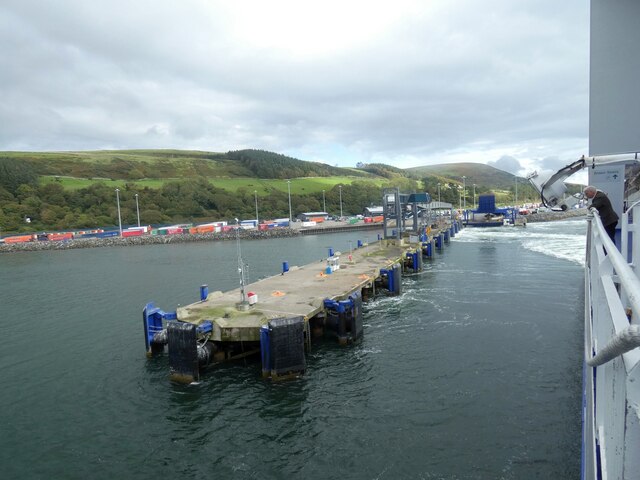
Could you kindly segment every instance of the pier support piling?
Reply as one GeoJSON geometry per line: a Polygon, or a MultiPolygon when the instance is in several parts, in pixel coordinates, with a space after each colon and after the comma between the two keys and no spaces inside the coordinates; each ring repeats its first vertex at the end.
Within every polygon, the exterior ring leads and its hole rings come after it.
{"type": "Polygon", "coordinates": [[[305,340],[304,336],[305,326],[304,317],[296,317],[292,318],[281,318],[270,320],[268,324],[260,329],[260,337],[263,377],[270,377],[275,380],[303,374],[306,367],[305,358],[305,340]]]}
{"type": "Polygon", "coordinates": [[[196,325],[190,323],[176,322],[170,322],[167,327],[169,356],[170,374],[170,378],[174,381],[181,383],[190,383],[199,380],[199,366],[196,337],[196,325]]]}

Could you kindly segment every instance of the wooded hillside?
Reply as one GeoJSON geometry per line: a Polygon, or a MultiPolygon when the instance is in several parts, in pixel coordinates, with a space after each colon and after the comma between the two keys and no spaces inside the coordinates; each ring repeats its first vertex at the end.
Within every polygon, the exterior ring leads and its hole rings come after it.
{"type": "MultiPolygon", "coordinates": [[[[434,197],[458,206],[461,200],[462,175],[466,176],[466,206],[472,206],[472,184],[476,183],[476,193],[495,191],[498,202],[509,203],[514,197],[514,176],[481,164],[447,165],[404,169],[382,164],[362,165],[358,168],[340,168],[316,162],[308,162],[272,152],[250,149],[223,153],[173,150],[142,150],[75,152],[0,152],[0,234],[49,230],[83,229],[118,225],[115,189],[118,187],[123,224],[137,224],[136,198],[138,194],[141,224],[158,224],[254,218],[257,202],[260,219],[289,217],[289,190],[293,215],[307,211],[327,211],[336,216],[340,211],[340,195],[343,215],[360,214],[366,206],[380,205],[383,187],[399,187],[403,192],[426,191],[434,197]]],[[[522,181],[518,199],[536,201],[537,195],[522,181]]]]}

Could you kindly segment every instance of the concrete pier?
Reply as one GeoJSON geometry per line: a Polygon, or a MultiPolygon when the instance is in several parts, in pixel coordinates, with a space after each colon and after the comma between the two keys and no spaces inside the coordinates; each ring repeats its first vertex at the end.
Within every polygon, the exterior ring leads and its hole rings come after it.
{"type": "Polygon", "coordinates": [[[331,335],[343,346],[356,341],[363,335],[361,303],[383,292],[393,295],[401,294],[401,272],[414,273],[422,270],[424,258],[434,258],[434,251],[443,249],[452,228],[456,225],[432,225],[420,234],[379,240],[371,244],[358,243],[358,247],[348,252],[333,252],[330,248],[325,259],[302,266],[290,266],[284,261],[282,273],[227,292],[209,292],[206,284],[200,287],[200,301],[166,313],[149,302],[143,310],[147,355],[162,353],[168,347],[172,380],[184,383],[198,381],[201,367],[261,353],[263,376],[275,379],[289,378],[303,374],[305,369],[304,352],[310,348],[312,337],[331,335]]]}
{"type": "Polygon", "coordinates": [[[359,292],[364,288],[371,288],[374,282],[380,275],[380,270],[389,268],[402,261],[406,251],[417,249],[418,245],[400,244],[383,240],[349,252],[336,252],[334,256],[339,256],[339,269],[327,274],[325,260],[299,267],[291,266],[288,272],[261,280],[245,287],[245,294],[252,293],[252,297],[257,296],[257,302],[243,310],[236,305],[241,301],[241,292],[239,288],[228,292],[213,292],[208,294],[207,300],[177,308],[177,320],[199,325],[206,321],[214,323],[210,340],[223,342],[236,341],[260,341],[260,328],[271,319],[302,316],[306,321],[324,311],[323,301],[327,299],[338,301],[348,298],[353,292],[359,292]]]}

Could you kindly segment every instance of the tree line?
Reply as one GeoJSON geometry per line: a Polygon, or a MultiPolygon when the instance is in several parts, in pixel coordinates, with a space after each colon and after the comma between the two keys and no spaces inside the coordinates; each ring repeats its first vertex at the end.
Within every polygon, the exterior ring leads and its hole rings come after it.
{"type": "MultiPolygon", "coordinates": [[[[78,190],[66,190],[58,183],[38,184],[39,173],[29,164],[12,159],[0,158],[0,234],[40,231],[53,231],[87,229],[119,226],[115,189],[99,182],[78,190]]],[[[125,184],[118,194],[123,225],[136,225],[139,211],[141,225],[157,225],[175,223],[203,223],[209,221],[232,221],[236,218],[249,219],[256,217],[256,198],[252,190],[242,187],[231,193],[203,176],[167,182],[159,189],[137,186],[133,183],[125,184]]],[[[291,208],[293,216],[305,212],[327,210],[330,214],[339,215],[341,210],[345,216],[360,214],[365,207],[382,204],[382,188],[370,182],[356,180],[350,184],[338,185],[324,192],[291,195],[291,208]]],[[[438,200],[438,189],[442,201],[459,206],[461,186],[453,181],[431,175],[424,176],[420,189],[415,179],[402,176],[398,172],[387,170],[389,180],[385,187],[398,187],[403,192],[428,191],[434,200],[438,200]]],[[[274,189],[267,194],[257,197],[259,219],[289,218],[289,198],[287,193],[274,189]]],[[[525,198],[536,199],[535,192],[528,192],[524,185],[518,196],[523,202],[525,198]]],[[[506,198],[497,198],[498,203],[510,203],[514,196],[514,191],[501,194],[506,198]]],[[[467,206],[471,208],[472,198],[471,188],[467,185],[467,206]]],[[[489,192],[488,187],[477,187],[476,195],[489,192]]],[[[270,170],[260,170],[260,173],[274,175],[270,170]]],[[[285,156],[281,166],[287,165],[289,161],[285,156]]],[[[374,169],[382,169],[380,165],[373,165],[374,169]]]]}
{"type": "MultiPolygon", "coordinates": [[[[201,223],[209,221],[232,221],[236,218],[251,219],[256,217],[256,199],[254,192],[244,187],[233,193],[218,187],[204,177],[167,182],[160,189],[141,188],[132,183],[128,183],[116,193],[114,189],[99,182],[78,190],[65,190],[59,183],[38,184],[38,176],[26,166],[17,162],[10,166],[0,160],[0,234],[40,231],[87,229],[118,226],[118,197],[123,225],[137,225],[138,209],[142,225],[156,225],[174,223],[201,223]]],[[[360,214],[365,206],[381,204],[382,189],[369,182],[355,181],[351,185],[335,186],[324,193],[291,194],[291,207],[293,216],[305,212],[326,210],[335,215],[340,214],[340,196],[342,200],[342,211],[344,215],[360,214]]],[[[274,189],[267,195],[257,197],[258,215],[261,220],[289,217],[289,198],[287,193],[274,189]]]]}
{"type": "Polygon", "coordinates": [[[281,179],[285,179],[305,177],[319,177],[348,175],[352,176],[361,174],[357,171],[336,167],[322,163],[305,161],[268,151],[252,149],[244,149],[246,150],[232,151],[227,152],[226,158],[237,161],[244,167],[254,174],[257,178],[281,179]]]}

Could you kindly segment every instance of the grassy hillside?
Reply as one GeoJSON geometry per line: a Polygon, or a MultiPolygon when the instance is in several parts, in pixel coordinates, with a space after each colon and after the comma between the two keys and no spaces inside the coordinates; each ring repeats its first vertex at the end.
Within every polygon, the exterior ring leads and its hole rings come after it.
{"type": "MultiPolygon", "coordinates": [[[[45,230],[60,230],[112,226],[119,224],[114,191],[118,187],[123,221],[127,225],[137,221],[138,200],[142,224],[152,224],[254,218],[257,202],[261,218],[288,217],[291,203],[293,216],[302,212],[325,210],[334,214],[342,211],[347,215],[361,213],[364,207],[381,203],[381,187],[398,187],[404,192],[425,191],[457,206],[463,201],[462,176],[466,177],[466,205],[472,208],[474,183],[477,196],[488,191],[495,192],[497,203],[510,204],[515,200],[515,176],[497,169],[476,163],[438,165],[404,170],[384,164],[365,165],[360,168],[339,168],[316,162],[307,162],[280,154],[258,150],[244,150],[225,153],[171,150],[128,150],[122,151],[64,152],[0,152],[0,229],[3,233],[45,230]]],[[[518,202],[537,201],[537,196],[524,179],[518,178],[518,202]]]]}
{"type": "MultiPolygon", "coordinates": [[[[428,175],[434,175],[453,180],[460,183],[464,182],[461,177],[466,176],[465,182],[468,187],[474,184],[498,190],[507,190],[515,185],[515,176],[506,172],[484,164],[474,163],[456,163],[454,164],[443,164],[410,168],[405,170],[414,175],[421,177],[428,175]]],[[[525,183],[526,179],[519,177],[519,183],[525,183]]]]}
{"type": "Polygon", "coordinates": [[[394,172],[392,179],[359,169],[339,168],[316,162],[307,162],[275,153],[256,150],[247,150],[223,153],[163,150],[129,150],[124,151],[72,152],[39,153],[35,152],[0,152],[0,231],[5,234],[49,230],[65,230],[117,226],[119,215],[115,204],[118,198],[123,224],[136,223],[139,206],[141,223],[154,224],[254,218],[257,207],[261,219],[288,217],[290,204],[293,216],[303,212],[325,210],[331,213],[358,214],[367,206],[381,203],[381,186],[398,187],[405,191],[418,190],[417,182],[394,172]]]}
{"type": "Polygon", "coordinates": [[[233,177],[281,178],[344,176],[373,177],[373,175],[363,171],[333,167],[318,162],[307,162],[275,153],[256,150],[245,150],[225,153],[173,150],[120,150],[114,151],[59,152],[0,152],[0,157],[19,160],[28,164],[41,176],[63,176],[87,179],[133,180],[154,179],[233,177]]]}
{"type": "MultiPolygon", "coordinates": [[[[151,179],[134,180],[88,179],[60,176],[41,176],[38,181],[42,185],[55,183],[60,185],[66,190],[77,190],[89,187],[93,184],[99,182],[111,188],[122,188],[127,185],[142,189],[146,188],[157,189],[170,182],[180,181],[180,178],[151,179]]],[[[289,187],[286,180],[276,179],[264,179],[252,177],[213,177],[207,179],[208,182],[218,188],[231,192],[236,192],[243,190],[253,193],[255,191],[260,196],[265,196],[274,191],[287,193],[289,187]]],[[[291,179],[290,189],[292,194],[320,193],[324,190],[328,191],[338,185],[350,185],[355,181],[368,183],[380,187],[389,182],[383,178],[362,178],[350,176],[333,176],[329,177],[317,177],[295,178],[291,179]]]]}

